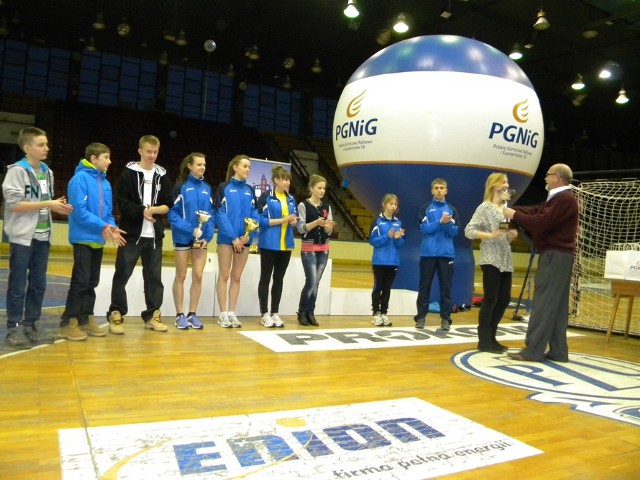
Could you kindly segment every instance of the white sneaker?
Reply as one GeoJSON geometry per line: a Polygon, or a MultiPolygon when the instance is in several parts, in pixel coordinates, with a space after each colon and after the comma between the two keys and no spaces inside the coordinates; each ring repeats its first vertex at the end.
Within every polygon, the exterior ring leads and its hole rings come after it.
{"type": "Polygon", "coordinates": [[[234,312],[229,312],[228,314],[228,318],[232,328],[241,328],[242,326],[241,322],[239,320],[236,316],[234,312]]]}
{"type": "Polygon", "coordinates": [[[262,316],[261,320],[261,324],[265,327],[267,328],[271,328],[275,327],[274,321],[269,313],[264,313],[262,316]]]}
{"type": "Polygon", "coordinates": [[[283,328],[284,326],[284,322],[279,316],[277,313],[275,313],[271,315],[271,317],[275,327],[278,328],[283,328]]]}
{"type": "Polygon", "coordinates": [[[388,318],[386,314],[382,314],[381,317],[383,326],[390,326],[392,325],[392,321],[388,318]]]}
{"type": "Polygon", "coordinates": [[[373,317],[372,322],[371,320],[372,325],[377,326],[383,326],[383,320],[381,314],[378,312],[376,312],[373,317]]]}
{"type": "Polygon", "coordinates": [[[221,312],[218,318],[218,325],[224,328],[231,328],[232,326],[228,314],[225,312],[221,312]]]}

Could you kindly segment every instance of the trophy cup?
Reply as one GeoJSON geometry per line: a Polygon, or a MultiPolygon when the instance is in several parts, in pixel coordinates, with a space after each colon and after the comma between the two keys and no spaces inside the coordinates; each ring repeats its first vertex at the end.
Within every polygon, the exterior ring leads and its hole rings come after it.
{"type": "Polygon", "coordinates": [[[202,227],[204,223],[208,222],[211,216],[207,211],[199,210],[195,212],[198,219],[198,230],[200,233],[196,238],[193,244],[193,248],[202,248],[203,241],[199,239],[202,234],[202,227]]]}
{"type": "MultiPolygon", "coordinates": [[[[508,202],[516,192],[515,189],[506,189],[498,191],[499,197],[502,201],[503,208],[508,208],[508,202]]],[[[507,230],[511,229],[510,222],[507,218],[503,218],[505,219],[500,223],[499,228],[502,230],[507,230]]]]}
{"type": "Polygon", "coordinates": [[[259,228],[259,223],[255,220],[247,216],[244,220],[245,228],[245,232],[242,238],[248,238],[250,233],[251,232],[259,228]]]}

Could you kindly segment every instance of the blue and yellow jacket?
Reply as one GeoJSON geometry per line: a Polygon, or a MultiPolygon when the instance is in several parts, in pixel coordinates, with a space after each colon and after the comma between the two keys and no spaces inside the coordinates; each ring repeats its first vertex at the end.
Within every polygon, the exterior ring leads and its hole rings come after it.
{"type": "MultiPolygon", "coordinates": [[[[293,229],[290,225],[286,224],[284,239],[284,248],[282,248],[282,238],[283,224],[269,226],[269,219],[279,219],[284,217],[281,201],[276,196],[274,191],[267,191],[262,194],[258,201],[258,210],[260,214],[260,226],[258,243],[259,249],[272,250],[290,250],[294,248],[294,242],[293,229]]],[[[287,192],[285,192],[288,208],[288,214],[297,214],[296,203],[295,198],[287,192]]]]}

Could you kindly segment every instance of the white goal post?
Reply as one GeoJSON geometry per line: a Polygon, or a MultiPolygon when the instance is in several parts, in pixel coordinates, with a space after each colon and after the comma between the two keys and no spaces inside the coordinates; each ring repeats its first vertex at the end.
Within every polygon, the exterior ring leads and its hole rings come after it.
{"type": "MultiPolygon", "coordinates": [[[[569,325],[606,331],[613,308],[610,282],[604,278],[606,251],[614,249],[616,244],[631,244],[640,242],[640,180],[634,179],[585,181],[572,188],[579,202],[579,222],[577,238],[577,248],[573,272],[570,299],[570,310],[569,325]]],[[[618,310],[613,331],[622,331],[628,299],[623,299],[618,310]]],[[[640,306],[634,306],[629,334],[640,334],[640,306]]]]}

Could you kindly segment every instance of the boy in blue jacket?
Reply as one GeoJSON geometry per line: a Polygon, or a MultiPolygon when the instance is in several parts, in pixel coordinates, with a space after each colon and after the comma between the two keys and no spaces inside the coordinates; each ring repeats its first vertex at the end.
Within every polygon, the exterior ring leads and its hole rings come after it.
{"type": "Polygon", "coordinates": [[[85,157],[81,159],[68,185],[67,197],[74,208],[69,217],[69,241],[73,248],[74,264],[65,309],[61,316],[58,337],[73,341],[87,340],[87,336],[104,337],[107,331],[97,325],[94,315],[94,309],[96,297],[95,289],[99,283],[104,243],[109,240],[120,246],[126,243],[122,235],[124,232],[116,227],[112,211],[112,191],[110,183],[105,176],[110,163],[110,149],[102,143],[92,143],[85,148],[85,157]]]}
{"type": "Polygon", "coordinates": [[[431,184],[432,201],[420,208],[420,232],[422,236],[420,258],[420,276],[417,303],[417,313],[414,319],[416,323],[416,328],[423,329],[425,325],[425,319],[429,308],[431,288],[434,276],[437,272],[440,289],[440,303],[441,329],[445,331],[449,330],[451,324],[452,298],[451,293],[453,274],[453,266],[455,254],[453,239],[460,232],[457,223],[457,210],[446,202],[445,198],[448,191],[446,180],[437,177],[431,184]]]}

